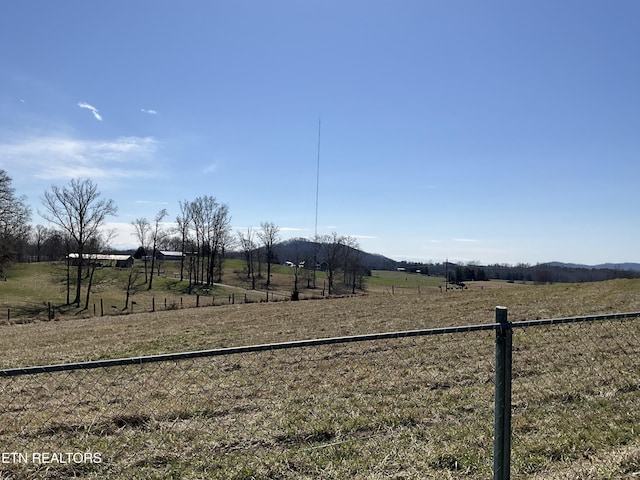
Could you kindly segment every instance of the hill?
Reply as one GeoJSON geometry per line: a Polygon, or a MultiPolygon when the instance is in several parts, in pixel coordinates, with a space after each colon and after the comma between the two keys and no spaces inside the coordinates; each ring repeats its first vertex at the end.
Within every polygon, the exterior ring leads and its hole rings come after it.
{"type": "Polygon", "coordinates": [[[401,262],[397,265],[412,273],[419,271],[425,274],[442,276],[447,275],[451,283],[456,283],[477,280],[496,280],[519,281],[539,283],[572,283],[595,282],[621,278],[640,278],[640,265],[630,263],[615,264],[615,268],[611,268],[610,264],[605,264],[598,266],[591,266],[558,262],[552,262],[533,265],[527,264],[508,265],[510,264],[473,265],[457,264],[452,262],[432,264],[434,263],[425,264],[401,262]],[[632,267],[638,265],[638,270],[632,267]]]}
{"type": "MultiPolygon", "coordinates": [[[[279,242],[274,248],[277,263],[283,264],[287,262],[298,264],[304,261],[306,266],[311,266],[314,262],[314,256],[317,257],[320,247],[320,243],[302,238],[296,238],[279,242]]],[[[361,253],[363,266],[368,270],[395,270],[399,262],[379,254],[373,254],[358,250],[361,253]]],[[[242,252],[234,252],[232,256],[238,258],[242,258],[242,252]]]]}
{"type": "Polygon", "coordinates": [[[579,264],[559,262],[560,261],[555,261],[544,264],[551,266],[565,268],[595,269],[614,270],[621,271],[636,271],[640,272],[640,263],[625,262],[621,263],[606,263],[594,265],[579,264]]]}

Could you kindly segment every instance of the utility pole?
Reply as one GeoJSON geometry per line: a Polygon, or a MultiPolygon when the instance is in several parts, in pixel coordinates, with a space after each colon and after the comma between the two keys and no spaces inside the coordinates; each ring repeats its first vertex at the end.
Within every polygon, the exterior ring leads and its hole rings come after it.
{"type": "Polygon", "coordinates": [[[448,290],[448,259],[449,258],[445,259],[445,292],[449,291],[448,290]]]}

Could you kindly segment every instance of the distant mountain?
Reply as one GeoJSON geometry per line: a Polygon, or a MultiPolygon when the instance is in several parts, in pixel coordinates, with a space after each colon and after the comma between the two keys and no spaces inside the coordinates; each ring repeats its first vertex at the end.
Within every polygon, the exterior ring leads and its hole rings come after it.
{"type": "Polygon", "coordinates": [[[573,268],[588,269],[592,269],[593,267],[588,265],[582,264],[569,263],[556,261],[552,261],[554,262],[546,262],[538,265],[561,268],[573,268]]]}
{"type": "Polygon", "coordinates": [[[593,267],[599,269],[624,270],[635,271],[640,271],[640,263],[632,263],[626,262],[624,263],[616,264],[612,263],[608,263],[596,265],[593,267]]]}
{"type": "Polygon", "coordinates": [[[640,263],[633,263],[629,262],[619,263],[607,263],[594,265],[590,265],[569,263],[560,262],[554,261],[556,262],[549,262],[542,265],[548,265],[553,267],[568,268],[596,269],[617,270],[636,271],[640,271],[640,263]]]}
{"type": "Polygon", "coordinates": [[[635,267],[640,267],[640,264],[623,263],[619,264],[612,264],[615,268],[609,268],[605,265],[593,266],[560,262],[552,262],[533,265],[523,264],[511,265],[507,264],[477,265],[458,265],[451,262],[436,264],[407,264],[401,262],[399,265],[408,270],[409,268],[426,272],[430,275],[449,275],[451,282],[462,282],[481,279],[491,279],[540,283],[567,283],[604,281],[619,278],[640,278],[640,270],[629,269],[635,267]]]}

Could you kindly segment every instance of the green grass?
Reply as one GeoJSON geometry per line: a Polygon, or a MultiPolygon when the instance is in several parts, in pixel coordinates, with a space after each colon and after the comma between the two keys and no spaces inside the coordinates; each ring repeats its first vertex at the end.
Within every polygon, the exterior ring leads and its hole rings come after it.
{"type": "MultiPolygon", "coordinates": [[[[65,264],[49,263],[16,264],[10,271],[6,282],[0,282],[0,310],[6,312],[10,321],[21,323],[48,318],[49,304],[55,309],[56,316],[87,316],[124,313],[125,291],[128,269],[103,268],[96,271],[88,308],[84,310],[86,291],[84,284],[81,293],[80,309],[66,305],[66,283],[67,273],[65,264]]],[[[259,301],[265,299],[266,264],[261,265],[262,277],[257,279],[256,290],[263,293],[247,293],[252,283],[246,277],[244,260],[236,259],[227,259],[224,266],[223,284],[211,287],[193,286],[189,289],[188,281],[179,281],[179,262],[168,262],[161,264],[161,276],[154,276],[152,290],[142,288],[132,296],[130,306],[126,313],[148,311],[168,308],[172,309],[195,306],[198,301],[195,296],[201,296],[200,305],[228,303],[230,295],[237,295],[237,302],[243,302],[247,294],[247,301],[259,301]]],[[[420,288],[436,288],[444,285],[444,278],[394,271],[374,271],[371,277],[365,277],[366,290],[372,293],[420,293],[420,288]]],[[[270,291],[275,299],[288,299],[294,287],[294,271],[290,267],[274,264],[272,268],[272,283],[270,291]]],[[[298,273],[298,286],[303,299],[321,296],[326,290],[326,273],[315,272],[316,289],[310,288],[314,272],[300,269],[298,273]]],[[[70,271],[71,285],[70,299],[75,298],[75,269],[70,271]]],[[[144,271],[143,263],[138,261],[135,268],[144,271]]]]}
{"type": "MultiPolygon", "coordinates": [[[[187,280],[179,281],[179,263],[167,261],[160,265],[161,275],[154,275],[152,289],[148,290],[145,285],[131,296],[129,308],[125,311],[125,288],[129,270],[107,267],[96,270],[88,308],[84,308],[86,300],[86,280],[83,280],[80,308],[67,304],[66,284],[67,270],[63,263],[39,263],[17,264],[8,272],[7,281],[0,281],[0,313],[9,322],[23,323],[38,320],[47,320],[49,313],[49,306],[53,307],[56,317],[108,315],[165,309],[173,309],[236,302],[256,302],[265,300],[266,265],[262,266],[263,277],[257,280],[256,291],[249,292],[251,285],[244,272],[244,261],[232,259],[225,261],[223,283],[210,286],[194,285],[190,287],[187,280]]],[[[288,299],[293,291],[293,270],[284,266],[272,265],[272,284],[269,294],[277,300],[288,299]]],[[[303,299],[321,295],[319,290],[314,291],[306,289],[309,271],[299,270],[299,285],[303,299]]],[[[73,300],[75,296],[75,279],[76,271],[72,268],[70,272],[71,290],[69,299],[73,300]]],[[[321,282],[327,277],[321,272],[316,272],[317,281],[321,282]]],[[[135,266],[140,272],[144,272],[144,264],[138,260],[135,266]]]]}
{"type": "Polygon", "coordinates": [[[373,270],[371,276],[367,280],[369,285],[374,286],[391,286],[406,287],[431,286],[429,287],[444,285],[444,277],[433,276],[429,276],[415,273],[395,271],[373,270]]]}

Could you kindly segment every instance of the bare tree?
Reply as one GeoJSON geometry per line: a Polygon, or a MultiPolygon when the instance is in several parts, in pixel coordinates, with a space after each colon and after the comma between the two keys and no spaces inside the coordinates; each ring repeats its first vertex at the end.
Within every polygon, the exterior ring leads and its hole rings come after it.
{"type": "Polygon", "coordinates": [[[151,230],[151,226],[149,222],[146,218],[139,218],[131,222],[134,228],[134,232],[133,234],[136,238],[139,244],[142,248],[144,252],[144,263],[145,283],[149,282],[148,276],[147,263],[147,259],[148,255],[150,234],[151,230]]]}
{"type": "Polygon", "coordinates": [[[2,247],[0,250],[0,273],[3,269],[3,267],[17,258],[23,246],[26,246],[30,229],[29,224],[31,217],[31,210],[25,205],[26,197],[16,197],[15,190],[11,185],[12,180],[4,170],[0,169],[0,243],[2,247]]]}
{"type": "Polygon", "coordinates": [[[251,288],[255,289],[256,276],[254,263],[256,254],[255,233],[252,227],[248,227],[247,230],[246,235],[240,231],[238,233],[238,239],[241,247],[244,254],[247,267],[247,278],[251,280],[251,288]]]}
{"type": "Polygon", "coordinates": [[[340,236],[335,232],[330,235],[325,235],[318,238],[320,245],[320,258],[327,275],[328,291],[329,296],[335,292],[335,277],[339,267],[343,264],[346,242],[346,237],[340,236]]]}
{"type": "Polygon", "coordinates": [[[215,197],[209,196],[203,196],[195,199],[191,204],[191,216],[195,237],[197,254],[195,270],[199,272],[200,282],[205,283],[205,271],[206,273],[206,284],[211,285],[214,280],[214,272],[216,267],[221,265],[225,250],[229,242],[230,222],[229,209],[227,205],[218,203],[215,197]]]}
{"type": "Polygon", "coordinates": [[[321,268],[325,271],[327,277],[328,289],[328,294],[332,294],[344,292],[348,287],[353,295],[356,293],[356,289],[363,289],[363,278],[366,272],[364,265],[364,255],[360,248],[356,239],[349,236],[339,235],[334,232],[330,235],[319,236],[316,240],[319,246],[318,251],[321,268]]]}
{"type": "Polygon", "coordinates": [[[363,289],[363,279],[364,273],[363,259],[364,255],[360,248],[359,244],[355,238],[348,236],[345,239],[345,248],[344,285],[351,285],[351,293],[355,294],[357,288],[363,289]]]}
{"type": "Polygon", "coordinates": [[[85,248],[91,239],[97,237],[101,228],[104,224],[107,216],[116,214],[117,208],[111,199],[101,199],[97,186],[89,179],[80,180],[72,179],[69,185],[64,187],[52,186],[50,191],[45,191],[42,201],[46,211],[40,214],[43,218],[56,226],[69,235],[77,249],[77,255],[76,295],[72,303],[80,304],[82,276],[85,248]]]}
{"type": "Polygon", "coordinates": [[[179,236],[181,256],[180,273],[180,281],[183,281],[184,277],[184,264],[187,251],[186,250],[189,240],[189,232],[192,221],[191,216],[191,203],[185,200],[186,201],[179,201],[180,213],[176,218],[176,230],[179,236]]]}
{"type": "Polygon", "coordinates": [[[106,248],[115,234],[114,232],[110,231],[105,234],[105,236],[99,235],[93,238],[89,245],[90,252],[87,252],[87,274],[86,276],[88,280],[87,285],[86,296],[84,308],[86,311],[89,307],[90,297],[93,287],[101,282],[95,277],[96,270],[102,267],[100,260],[97,258],[97,254],[102,250],[106,248]]]}
{"type": "Polygon", "coordinates": [[[271,283],[271,267],[274,257],[274,246],[279,240],[279,228],[272,222],[261,222],[261,229],[257,234],[260,239],[263,243],[265,247],[267,262],[267,279],[266,286],[268,290],[271,283]]]}
{"type": "Polygon", "coordinates": [[[205,250],[204,245],[204,240],[206,228],[203,210],[203,199],[200,197],[190,203],[190,215],[192,227],[194,235],[194,244],[195,256],[190,267],[193,278],[193,283],[202,283],[201,281],[203,274],[201,267],[204,263],[202,259],[205,250]]]}
{"type": "Polygon", "coordinates": [[[45,237],[41,246],[40,255],[41,253],[41,259],[56,260],[62,259],[66,251],[65,246],[65,241],[60,231],[52,228],[45,228],[44,233],[45,237]]]}
{"type": "Polygon", "coordinates": [[[212,280],[212,272],[213,268],[212,261],[212,245],[216,212],[219,206],[215,197],[205,195],[197,198],[191,203],[191,212],[196,241],[197,254],[196,265],[196,282],[205,283],[205,271],[206,273],[206,284],[210,284],[212,280]]]}
{"type": "Polygon", "coordinates": [[[42,252],[45,243],[48,239],[50,235],[49,229],[48,229],[42,225],[38,224],[32,230],[31,234],[33,245],[35,248],[35,252],[36,262],[41,262],[42,252]]]}
{"type": "Polygon", "coordinates": [[[160,227],[161,222],[168,214],[167,209],[161,209],[157,214],[154,220],[154,227],[151,233],[152,256],[151,261],[151,274],[149,277],[148,290],[151,290],[153,281],[154,269],[157,253],[158,245],[161,243],[162,239],[166,234],[160,227]]]}
{"type": "Polygon", "coordinates": [[[298,286],[299,274],[299,270],[304,268],[307,260],[303,260],[304,255],[301,251],[300,246],[301,245],[299,241],[296,241],[294,251],[293,262],[294,280],[294,289],[290,298],[295,301],[299,300],[299,291],[298,286]]]}
{"type": "Polygon", "coordinates": [[[141,278],[140,271],[132,265],[129,269],[128,275],[124,285],[124,289],[126,294],[124,308],[123,306],[123,311],[129,309],[129,302],[131,297],[137,293],[142,290],[142,288],[146,283],[146,281],[142,281],[141,278]]]}
{"type": "Polygon", "coordinates": [[[230,223],[231,219],[228,206],[225,203],[218,206],[213,219],[212,234],[210,240],[210,270],[209,277],[212,284],[214,276],[214,270],[217,270],[217,281],[222,281],[222,266],[226,250],[233,244],[233,239],[231,235],[230,223]]]}

